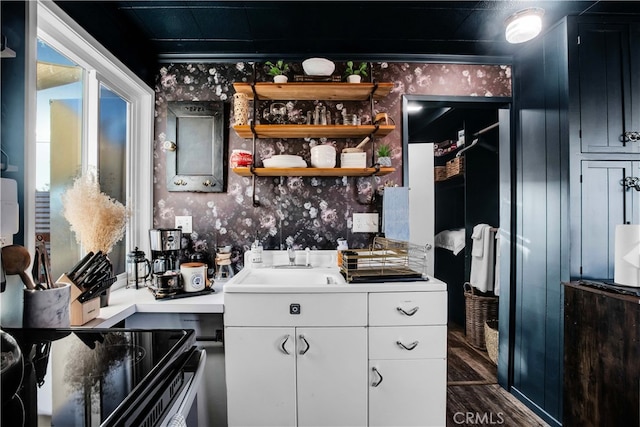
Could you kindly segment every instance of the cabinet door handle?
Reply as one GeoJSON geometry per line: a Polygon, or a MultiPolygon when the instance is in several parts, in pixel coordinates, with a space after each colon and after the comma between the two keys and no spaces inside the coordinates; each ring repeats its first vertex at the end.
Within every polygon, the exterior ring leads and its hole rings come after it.
{"type": "Polygon", "coordinates": [[[628,176],[629,177],[625,177],[621,182],[621,185],[625,187],[625,190],[628,189],[632,188],[638,191],[640,191],[640,178],[628,176]]]}
{"type": "Polygon", "coordinates": [[[300,355],[304,355],[310,348],[310,346],[307,340],[305,338],[303,334],[299,335],[300,340],[303,341],[306,346],[305,348],[300,350],[299,353],[300,355]]]}
{"type": "Polygon", "coordinates": [[[401,307],[397,307],[397,311],[398,311],[407,316],[413,316],[419,309],[419,307],[415,307],[408,311],[405,310],[401,307]]]}
{"type": "Polygon", "coordinates": [[[628,131],[623,134],[622,139],[623,142],[633,142],[640,141],[640,132],[636,131],[628,131]]]}
{"type": "Polygon", "coordinates": [[[383,377],[377,369],[376,367],[372,367],[372,370],[378,377],[377,381],[373,381],[371,385],[373,387],[377,387],[382,383],[383,379],[383,377]]]}
{"type": "Polygon", "coordinates": [[[402,348],[410,351],[416,348],[419,343],[419,341],[415,341],[407,346],[402,343],[401,341],[397,341],[396,344],[402,348]]]}
{"type": "Polygon", "coordinates": [[[281,343],[280,347],[283,353],[287,355],[289,355],[290,354],[286,348],[285,349],[285,345],[288,341],[290,337],[290,335],[286,335],[281,343]]]}

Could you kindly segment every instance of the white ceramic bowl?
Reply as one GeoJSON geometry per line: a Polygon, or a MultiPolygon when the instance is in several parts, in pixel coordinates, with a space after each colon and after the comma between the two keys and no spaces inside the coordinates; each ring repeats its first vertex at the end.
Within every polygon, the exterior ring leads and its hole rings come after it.
{"type": "Polygon", "coordinates": [[[330,145],[318,145],[311,148],[311,166],[318,168],[331,168],[335,167],[336,163],[336,151],[334,147],[330,145]]]}
{"type": "Polygon", "coordinates": [[[293,155],[275,155],[270,158],[262,160],[264,167],[269,168],[286,168],[303,167],[307,167],[306,163],[302,157],[293,155]]]}
{"type": "Polygon", "coordinates": [[[335,68],[335,64],[331,61],[327,59],[323,58],[309,58],[302,62],[303,69],[306,75],[313,76],[330,76],[334,72],[335,68]]]}

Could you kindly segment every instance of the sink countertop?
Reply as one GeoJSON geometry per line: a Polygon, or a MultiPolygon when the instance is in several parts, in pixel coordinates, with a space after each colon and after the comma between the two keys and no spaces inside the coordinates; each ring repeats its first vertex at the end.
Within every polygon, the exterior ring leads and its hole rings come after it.
{"type": "Polygon", "coordinates": [[[304,273],[316,273],[320,275],[340,275],[340,271],[337,267],[331,268],[322,267],[318,268],[295,270],[297,269],[280,270],[267,267],[263,269],[246,268],[233,277],[225,286],[225,293],[348,293],[379,292],[442,291],[447,289],[447,284],[431,276],[425,281],[393,281],[377,283],[370,282],[356,283],[319,284],[311,283],[289,284],[270,283],[266,284],[243,283],[244,279],[253,272],[259,273],[261,270],[267,272],[271,271],[283,274],[287,271],[293,274],[297,271],[304,273]]]}
{"type": "Polygon", "coordinates": [[[98,317],[83,325],[82,328],[110,328],[135,313],[145,312],[150,313],[224,313],[224,293],[221,285],[214,285],[214,293],[207,295],[161,300],[157,300],[147,288],[131,289],[121,288],[112,290],[109,299],[109,305],[101,308],[98,317]]]}
{"type": "MultiPolygon", "coordinates": [[[[349,293],[358,292],[409,292],[441,291],[447,289],[447,285],[438,279],[430,276],[428,281],[371,283],[352,283],[331,285],[281,286],[246,285],[236,284],[238,280],[249,273],[250,267],[247,266],[226,283],[213,285],[215,292],[209,295],[171,299],[157,300],[146,287],[137,289],[122,287],[112,290],[109,299],[109,306],[101,308],[98,317],[82,326],[84,328],[110,328],[135,313],[223,313],[225,293],[246,292],[271,293],[308,293],[345,292],[349,293]]],[[[335,266],[336,251],[311,251],[311,262],[318,272],[340,272],[335,266]]],[[[286,265],[286,251],[265,251],[265,269],[270,269],[274,265],[286,265]]],[[[297,251],[297,262],[305,261],[306,256],[305,251],[297,251]]]]}

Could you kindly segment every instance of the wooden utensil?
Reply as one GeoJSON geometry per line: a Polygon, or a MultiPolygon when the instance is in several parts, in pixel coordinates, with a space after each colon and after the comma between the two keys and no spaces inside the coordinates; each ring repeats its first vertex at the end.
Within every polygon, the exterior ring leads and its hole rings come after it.
{"type": "Polygon", "coordinates": [[[17,273],[23,282],[28,289],[35,289],[35,285],[29,276],[25,272],[28,268],[31,262],[31,258],[27,249],[19,245],[9,245],[2,248],[2,261],[5,274],[11,275],[17,273]]]}

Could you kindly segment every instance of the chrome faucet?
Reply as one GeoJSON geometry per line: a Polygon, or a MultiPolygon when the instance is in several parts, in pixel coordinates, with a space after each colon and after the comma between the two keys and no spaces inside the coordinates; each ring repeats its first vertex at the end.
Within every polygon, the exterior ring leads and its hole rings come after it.
{"type": "Polygon", "coordinates": [[[293,245],[288,245],[287,251],[289,260],[289,264],[290,266],[294,266],[295,264],[295,260],[296,256],[295,251],[292,246],[293,245]]]}

